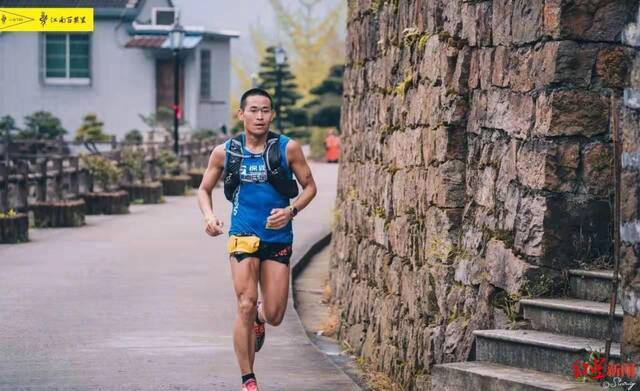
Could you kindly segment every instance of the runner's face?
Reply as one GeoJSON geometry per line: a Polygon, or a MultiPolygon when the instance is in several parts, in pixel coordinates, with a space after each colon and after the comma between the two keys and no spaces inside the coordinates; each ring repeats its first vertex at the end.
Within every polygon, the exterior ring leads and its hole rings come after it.
{"type": "Polygon", "coordinates": [[[246,100],[245,109],[238,112],[238,118],[243,122],[245,130],[252,134],[259,135],[265,134],[269,130],[269,126],[275,114],[272,112],[270,99],[264,96],[256,95],[258,96],[249,96],[246,100]]]}

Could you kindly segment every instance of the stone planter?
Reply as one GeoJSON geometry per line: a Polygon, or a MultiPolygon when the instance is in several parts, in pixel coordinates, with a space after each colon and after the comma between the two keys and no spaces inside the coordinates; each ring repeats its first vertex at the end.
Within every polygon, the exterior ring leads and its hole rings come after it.
{"type": "Polygon", "coordinates": [[[0,243],[13,243],[28,242],[28,214],[18,214],[11,217],[0,217],[0,243]]]}
{"type": "Polygon", "coordinates": [[[163,195],[163,185],[159,182],[154,182],[152,183],[140,184],[126,185],[121,187],[127,192],[129,196],[129,202],[131,203],[137,200],[141,200],[145,204],[156,204],[160,203],[163,195]]]}
{"type": "Polygon", "coordinates": [[[95,215],[104,214],[108,215],[117,214],[124,214],[129,213],[129,196],[127,192],[123,190],[119,191],[113,192],[101,192],[84,194],[82,197],[86,204],[86,215],[95,215]]]}
{"type": "Polygon", "coordinates": [[[204,172],[205,171],[191,171],[187,173],[191,179],[191,187],[194,188],[199,188],[200,184],[201,184],[204,172]]]}
{"type": "Polygon", "coordinates": [[[191,182],[191,177],[187,175],[178,175],[180,176],[162,177],[161,179],[163,190],[163,194],[167,196],[175,196],[184,195],[191,182]]]}
{"type": "Polygon", "coordinates": [[[34,214],[34,225],[39,228],[52,227],[73,227],[85,225],[86,206],[84,200],[79,200],[72,200],[45,202],[37,202],[30,205],[29,208],[34,214]]]}

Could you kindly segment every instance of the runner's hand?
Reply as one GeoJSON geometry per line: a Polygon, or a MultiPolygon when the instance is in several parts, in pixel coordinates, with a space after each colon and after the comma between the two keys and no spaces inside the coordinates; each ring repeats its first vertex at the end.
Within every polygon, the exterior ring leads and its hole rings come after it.
{"type": "Polygon", "coordinates": [[[216,217],[210,217],[206,219],[205,220],[205,232],[209,235],[213,237],[217,236],[223,233],[222,226],[223,228],[223,222],[221,221],[216,217]]]}
{"type": "Polygon", "coordinates": [[[282,228],[287,225],[287,224],[291,219],[291,214],[289,208],[277,208],[271,210],[271,213],[267,220],[268,227],[272,229],[278,229],[282,228]]]}

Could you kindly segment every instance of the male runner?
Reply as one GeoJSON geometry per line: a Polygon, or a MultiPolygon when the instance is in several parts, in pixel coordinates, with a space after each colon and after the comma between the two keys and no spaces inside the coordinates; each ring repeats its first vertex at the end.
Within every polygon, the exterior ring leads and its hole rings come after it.
{"type": "Polygon", "coordinates": [[[233,201],[228,245],[232,277],[237,300],[237,314],[234,326],[234,347],[242,377],[242,390],[258,391],[257,383],[253,370],[255,352],[260,350],[265,336],[264,323],[274,326],[281,324],[287,305],[290,273],[289,262],[291,256],[293,235],[291,221],[296,214],[307,206],[315,196],[317,191],[314,179],[299,144],[283,135],[276,139],[277,145],[268,144],[278,135],[269,132],[269,126],[275,115],[272,109],[272,99],[266,91],[259,89],[251,89],[243,94],[237,116],[244,124],[244,134],[236,140],[236,145],[241,144],[241,155],[239,169],[232,163],[239,155],[240,147],[232,148],[233,139],[215,147],[211,155],[198,192],[199,207],[204,216],[205,233],[214,237],[223,233],[223,224],[213,213],[211,192],[221,176],[225,175],[225,195],[233,201]],[[267,145],[279,148],[282,172],[286,178],[280,178],[280,183],[290,181],[293,173],[304,191],[290,204],[290,192],[283,195],[283,190],[268,178],[274,168],[268,162],[267,145]],[[227,189],[229,173],[239,171],[239,186],[227,189]],[[262,301],[258,302],[258,281],[260,286],[262,301]]]}

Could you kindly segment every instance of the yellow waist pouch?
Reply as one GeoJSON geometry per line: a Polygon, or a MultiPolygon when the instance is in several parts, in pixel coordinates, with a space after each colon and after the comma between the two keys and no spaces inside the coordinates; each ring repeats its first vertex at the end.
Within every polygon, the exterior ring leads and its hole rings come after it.
{"type": "Polygon", "coordinates": [[[259,247],[260,242],[260,238],[256,236],[237,236],[233,235],[229,237],[228,244],[227,248],[229,253],[234,253],[238,252],[251,254],[257,252],[259,247]]]}

